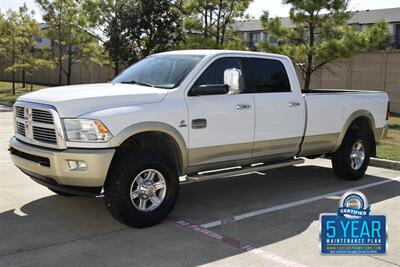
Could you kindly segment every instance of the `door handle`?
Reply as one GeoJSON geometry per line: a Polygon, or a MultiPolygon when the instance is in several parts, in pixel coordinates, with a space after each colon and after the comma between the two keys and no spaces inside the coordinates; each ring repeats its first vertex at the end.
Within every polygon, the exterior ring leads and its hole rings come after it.
{"type": "Polygon", "coordinates": [[[300,103],[298,102],[289,102],[289,107],[296,107],[300,106],[300,103]]]}
{"type": "Polygon", "coordinates": [[[247,109],[251,108],[251,105],[247,104],[240,104],[236,105],[236,107],[237,110],[247,109]]]}

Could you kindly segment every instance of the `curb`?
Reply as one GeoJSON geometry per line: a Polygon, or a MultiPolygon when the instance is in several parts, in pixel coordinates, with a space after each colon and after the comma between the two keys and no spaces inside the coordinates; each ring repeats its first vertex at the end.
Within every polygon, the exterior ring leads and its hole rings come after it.
{"type": "Polygon", "coordinates": [[[400,161],[386,160],[385,159],[371,158],[370,161],[370,166],[383,168],[395,170],[400,170],[400,161]]]}

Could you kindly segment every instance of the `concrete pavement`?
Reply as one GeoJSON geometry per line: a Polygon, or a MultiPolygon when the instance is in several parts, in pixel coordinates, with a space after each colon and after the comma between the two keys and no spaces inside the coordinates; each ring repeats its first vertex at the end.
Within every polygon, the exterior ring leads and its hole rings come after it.
{"type": "Polygon", "coordinates": [[[7,153],[8,140],[12,133],[12,112],[1,107],[0,112],[0,266],[188,266],[199,265],[222,266],[339,266],[400,266],[400,227],[398,221],[400,217],[400,184],[398,180],[400,172],[377,168],[369,168],[367,176],[358,182],[348,182],[337,179],[331,170],[329,161],[322,159],[308,161],[304,165],[220,180],[182,185],[180,199],[172,215],[180,220],[197,225],[207,226],[211,222],[223,222],[207,229],[183,227],[170,219],[155,227],[144,229],[132,229],[118,223],[108,213],[101,198],[60,197],[32,181],[13,166],[7,153]],[[340,195],[333,193],[362,185],[374,213],[387,214],[389,229],[389,250],[386,256],[320,256],[319,251],[319,213],[336,212],[340,195]],[[217,238],[213,238],[211,233],[223,234],[231,242],[222,242],[217,238]],[[256,248],[248,251],[236,246],[237,242],[256,248]],[[242,214],[256,215],[238,220],[242,214]]]}

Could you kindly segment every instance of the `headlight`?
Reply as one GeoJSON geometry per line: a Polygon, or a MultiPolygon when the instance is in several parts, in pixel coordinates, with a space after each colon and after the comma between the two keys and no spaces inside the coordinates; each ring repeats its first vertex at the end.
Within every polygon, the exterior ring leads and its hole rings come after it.
{"type": "Polygon", "coordinates": [[[100,120],[82,119],[64,119],[64,124],[68,141],[79,142],[108,142],[113,137],[107,128],[100,120]]]}

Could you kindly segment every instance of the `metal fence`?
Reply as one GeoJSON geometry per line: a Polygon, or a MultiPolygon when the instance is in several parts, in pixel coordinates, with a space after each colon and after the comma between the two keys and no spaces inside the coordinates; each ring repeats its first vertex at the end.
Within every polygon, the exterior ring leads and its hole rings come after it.
{"type": "Polygon", "coordinates": [[[350,59],[345,59],[336,61],[327,65],[314,75],[312,81],[311,88],[338,89],[372,90],[385,91],[389,94],[392,112],[400,113],[400,50],[394,51],[382,51],[371,53],[365,53],[359,54],[350,59]]]}
{"type": "MultiPolygon", "coordinates": [[[[114,70],[106,66],[102,66],[97,64],[93,62],[89,62],[86,64],[78,63],[73,65],[72,68],[71,84],[98,83],[106,82],[111,80],[114,76],[114,70]]],[[[54,69],[50,70],[44,68],[34,73],[33,78],[33,83],[37,84],[50,85],[58,85],[58,69],[54,69]]],[[[0,60],[0,81],[11,81],[12,77],[11,73],[3,71],[6,67],[5,62],[0,60]]],[[[20,70],[16,75],[16,80],[20,82],[22,79],[22,73],[20,70]]],[[[62,84],[65,85],[66,83],[66,78],[63,73],[63,77],[62,84]]],[[[30,81],[30,77],[27,77],[27,81],[31,82],[30,81]]]]}

